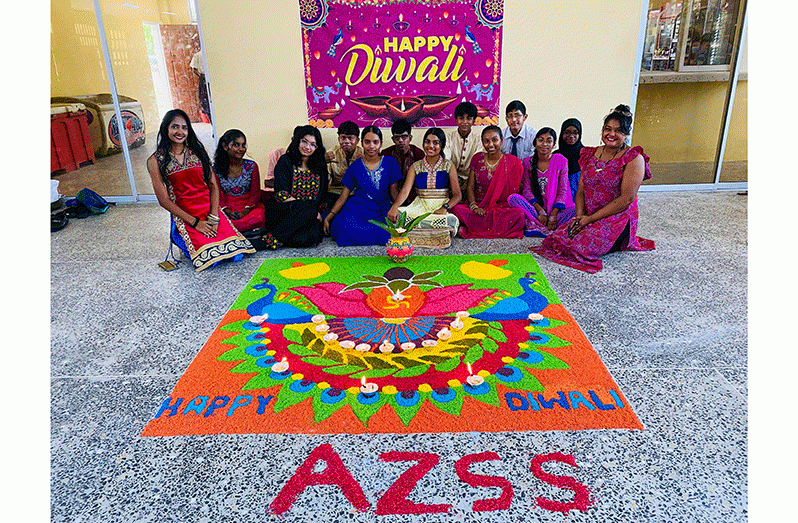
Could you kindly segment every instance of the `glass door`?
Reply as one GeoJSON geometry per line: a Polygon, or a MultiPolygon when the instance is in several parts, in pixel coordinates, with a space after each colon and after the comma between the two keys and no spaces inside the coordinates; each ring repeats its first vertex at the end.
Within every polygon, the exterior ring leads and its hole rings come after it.
{"type": "Polygon", "coordinates": [[[120,102],[137,104],[136,108],[141,114],[141,139],[135,140],[128,137],[132,172],[138,192],[143,195],[154,194],[146,163],[147,158],[154,152],[160,123],[165,113],[174,108],[180,108],[188,114],[195,131],[212,156],[214,140],[210,114],[210,92],[205,79],[205,62],[202,52],[193,0],[178,2],[144,2],[116,0],[97,0],[105,31],[120,102]]]}
{"type": "Polygon", "coordinates": [[[95,140],[96,160],[73,171],[54,174],[61,180],[62,194],[73,194],[86,186],[105,196],[137,197],[154,193],[145,161],[155,150],[160,122],[166,112],[174,108],[181,108],[189,115],[193,128],[211,156],[215,145],[210,106],[210,89],[206,81],[205,62],[200,43],[194,0],[171,2],[104,0],[83,3],[85,10],[76,10],[68,0],[54,0],[52,6],[53,100],[81,99],[89,109],[89,128],[95,140]],[[123,127],[120,133],[114,106],[114,97],[118,101],[123,127]],[[87,48],[79,47],[80,53],[74,53],[75,42],[87,48]]]}
{"type": "Polygon", "coordinates": [[[111,96],[109,77],[104,57],[102,40],[94,9],[90,2],[75,3],[68,0],[51,0],[51,178],[58,181],[58,193],[73,198],[82,188],[89,188],[104,196],[129,197],[133,194],[118,135],[117,123],[111,96]]]}
{"type": "Polygon", "coordinates": [[[721,177],[723,182],[731,177],[742,178],[730,173],[747,167],[747,159],[745,154],[746,128],[747,82],[742,82],[735,98],[735,114],[725,132],[727,102],[731,85],[729,79],[733,72],[732,62],[740,38],[742,22],[740,10],[745,1],[689,0],[682,2],[666,2],[662,0],[650,0],[643,50],[636,104],[633,143],[642,146],[650,157],[653,177],[643,185],[710,185],[716,182],[716,163],[721,144],[727,144],[723,159],[732,161],[721,177]]]}

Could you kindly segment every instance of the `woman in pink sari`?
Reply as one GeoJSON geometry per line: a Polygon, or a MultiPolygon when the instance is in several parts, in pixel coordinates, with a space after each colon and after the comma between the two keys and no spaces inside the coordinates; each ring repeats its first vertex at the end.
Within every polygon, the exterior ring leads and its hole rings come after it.
{"type": "Polygon", "coordinates": [[[219,212],[219,190],[216,177],[211,167],[209,156],[191,127],[189,118],[183,110],[173,109],[164,115],[157,138],[157,149],[146,161],[155,194],[160,205],[172,215],[172,240],[191,260],[195,271],[200,271],[226,259],[240,260],[245,253],[254,253],[255,249],[234,227],[225,214],[219,212]]]}
{"type": "Polygon", "coordinates": [[[467,187],[467,202],[456,205],[451,211],[460,219],[459,235],[463,238],[522,238],[524,234],[524,226],[525,216],[522,210],[510,206],[507,201],[509,196],[518,193],[523,172],[521,160],[511,155],[502,153],[502,136],[501,129],[493,124],[484,128],[482,132],[482,141],[485,152],[476,153],[472,159],[467,187]]]}
{"type": "Polygon", "coordinates": [[[570,223],[565,223],[544,240],[540,246],[529,247],[532,251],[558,263],[591,273],[601,270],[603,266],[600,257],[610,252],[623,251],[647,251],[655,248],[654,242],[637,236],[638,215],[637,192],[643,180],[650,178],[649,159],[640,146],[630,147],[625,142],[631,130],[632,116],[627,105],[619,105],[605,118],[601,137],[603,145],[599,147],[585,147],[581,150],[579,163],[582,171],[576,197],[576,215],[570,223]]]}

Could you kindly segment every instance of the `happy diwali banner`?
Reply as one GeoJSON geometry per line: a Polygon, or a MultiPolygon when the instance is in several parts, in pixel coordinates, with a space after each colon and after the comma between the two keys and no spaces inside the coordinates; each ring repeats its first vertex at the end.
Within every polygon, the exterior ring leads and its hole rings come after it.
{"type": "Polygon", "coordinates": [[[349,119],[361,126],[374,125],[388,128],[396,119],[404,118],[415,126],[455,126],[454,109],[461,101],[470,101],[478,107],[478,125],[498,123],[501,44],[504,0],[299,0],[309,123],[318,127],[335,127],[349,119]]]}

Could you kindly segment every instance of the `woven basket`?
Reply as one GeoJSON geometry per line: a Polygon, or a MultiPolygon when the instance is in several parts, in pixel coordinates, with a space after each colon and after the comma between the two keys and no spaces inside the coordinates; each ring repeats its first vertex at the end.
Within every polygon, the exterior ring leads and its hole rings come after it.
{"type": "Polygon", "coordinates": [[[408,235],[411,242],[414,247],[430,248],[435,249],[444,249],[451,246],[451,228],[417,228],[412,230],[408,235]]]}

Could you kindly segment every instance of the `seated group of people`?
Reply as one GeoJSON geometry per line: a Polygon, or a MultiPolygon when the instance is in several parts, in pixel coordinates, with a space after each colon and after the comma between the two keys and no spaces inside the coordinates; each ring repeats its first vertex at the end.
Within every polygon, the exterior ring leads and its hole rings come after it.
{"type": "Polygon", "coordinates": [[[653,250],[654,242],[637,237],[637,191],[643,179],[650,177],[648,158],[640,147],[629,147],[626,142],[633,121],[628,106],[619,105],[604,118],[600,147],[584,147],[581,142],[582,125],[575,117],[562,122],[559,139],[555,130],[547,126],[538,131],[526,124],[527,114],[523,103],[516,100],[506,106],[506,130],[490,124],[477,132],[472,129],[478,110],[471,102],[462,102],[454,109],[457,127],[448,134],[436,126],[425,131],[421,149],[412,144],[412,126],[405,120],[395,121],[391,128],[393,145],[383,149],[383,132],[373,124],[361,129],[351,120],[338,127],[338,144],[327,152],[319,130],[309,125],[295,127],[290,144],[274,166],[274,193],[263,192],[257,163],[246,158],[246,136],[237,129],[222,134],[212,162],[194,133],[186,113],[178,109],[168,112],[160,126],[156,151],[147,162],[158,202],[172,214],[172,240],[185,252],[198,272],[225,259],[237,259],[260,248],[313,247],[328,233],[338,245],[382,245],[388,241],[389,233],[369,220],[396,222],[403,211],[409,220],[428,213],[418,227],[465,238],[501,238],[544,237],[543,243],[529,249],[554,261],[589,272],[601,270],[601,255],[618,250],[653,250]]]}

